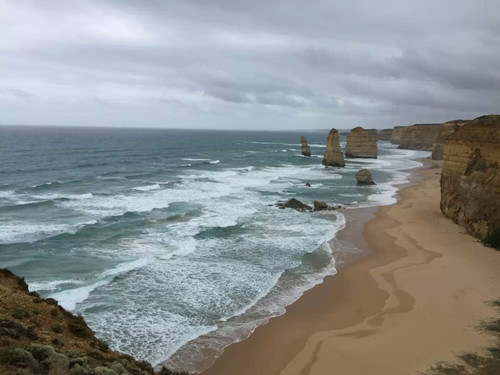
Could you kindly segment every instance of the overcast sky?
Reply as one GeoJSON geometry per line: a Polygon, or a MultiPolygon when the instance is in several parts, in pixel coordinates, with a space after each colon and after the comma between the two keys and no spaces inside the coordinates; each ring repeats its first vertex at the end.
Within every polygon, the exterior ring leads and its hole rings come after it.
{"type": "Polygon", "coordinates": [[[0,124],[27,124],[196,128],[315,129],[319,128],[384,127],[421,122],[436,122],[500,112],[500,0],[406,1],[264,0],[97,0],[93,1],[59,0],[0,0],[0,124]]]}

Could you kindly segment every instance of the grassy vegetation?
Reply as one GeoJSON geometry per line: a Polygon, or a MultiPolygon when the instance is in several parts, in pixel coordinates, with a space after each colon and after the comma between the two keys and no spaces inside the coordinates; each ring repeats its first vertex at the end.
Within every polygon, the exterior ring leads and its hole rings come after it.
{"type": "Polygon", "coordinates": [[[495,340],[494,345],[487,348],[485,353],[481,354],[465,352],[458,355],[456,363],[440,362],[431,368],[427,373],[429,375],[500,375],[500,299],[492,303],[497,309],[498,317],[481,323],[478,328],[483,332],[493,336],[495,340]]]}

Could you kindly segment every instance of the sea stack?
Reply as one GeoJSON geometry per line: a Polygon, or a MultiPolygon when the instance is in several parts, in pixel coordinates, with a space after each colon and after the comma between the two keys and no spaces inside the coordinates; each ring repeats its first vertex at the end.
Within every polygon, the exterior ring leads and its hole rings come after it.
{"type": "Polygon", "coordinates": [[[304,136],[301,136],[301,151],[303,156],[307,156],[310,157],[311,155],[311,150],[307,140],[304,136]]]}
{"type": "Polygon", "coordinates": [[[377,141],[375,137],[361,127],[356,127],[350,131],[347,137],[346,149],[345,153],[346,157],[357,158],[377,158],[377,141]]]}
{"type": "Polygon", "coordinates": [[[340,147],[340,140],[338,131],[334,128],[332,128],[327,138],[327,145],[322,164],[326,166],[344,167],[345,165],[343,154],[340,147]]]}
{"type": "Polygon", "coordinates": [[[432,151],[432,160],[443,160],[443,152],[445,143],[448,138],[461,126],[471,121],[472,120],[453,120],[455,121],[450,121],[443,124],[439,131],[433,144],[432,151]]]}
{"type": "Polygon", "coordinates": [[[403,131],[404,126],[396,126],[395,128],[394,126],[391,136],[391,143],[395,144],[399,144],[401,140],[401,136],[403,131]]]}
{"type": "Polygon", "coordinates": [[[471,234],[488,244],[500,246],[500,121],[500,115],[490,115],[480,117],[458,128],[446,141],[443,154],[443,165],[441,179],[441,199],[440,206],[443,214],[462,226],[471,234]]]}
{"type": "Polygon", "coordinates": [[[392,136],[393,129],[383,129],[378,131],[378,140],[389,141],[391,140],[392,136]]]}

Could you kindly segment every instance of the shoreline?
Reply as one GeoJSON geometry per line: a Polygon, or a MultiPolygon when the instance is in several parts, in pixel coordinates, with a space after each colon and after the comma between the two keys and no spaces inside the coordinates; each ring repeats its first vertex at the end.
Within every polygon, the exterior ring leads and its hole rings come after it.
{"type": "Polygon", "coordinates": [[[325,277],[323,282],[308,290],[280,316],[270,319],[268,323],[259,327],[245,340],[228,346],[210,368],[200,373],[205,375],[242,374],[322,374],[336,369],[342,373],[378,373],[373,367],[379,368],[380,374],[424,371],[436,361],[453,359],[453,352],[476,349],[487,344],[487,339],[476,332],[474,327],[479,321],[493,314],[493,310],[482,302],[499,297],[500,277],[493,272],[500,266],[500,254],[484,247],[439,212],[439,180],[432,162],[425,160],[423,166],[412,170],[409,182],[397,191],[398,202],[392,205],[358,209],[346,214],[346,225],[334,241],[353,243],[364,252],[354,260],[338,266],[336,274],[325,277]],[[467,272],[468,264],[462,262],[465,256],[480,272],[465,277],[468,281],[476,275],[475,285],[487,285],[487,293],[479,287],[469,291],[456,276],[443,280],[446,287],[459,295],[441,294],[447,288],[431,288],[432,284],[426,285],[429,279],[421,279],[419,288],[415,278],[406,281],[402,288],[400,274],[418,273],[432,273],[436,286],[444,277],[435,271],[448,268],[450,259],[436,268],[439,259],[450,258],[467,272]],[[430,291],[442,314],[443,325],[442,333],[453,339],[427,341],[408,337],[401,339],[407,330],[390,328],[401,317],[416,337],[421,334],[419,324],[434,322],[433,329],[429,331],[430,337],[441,328],[432,315],[432,304],[426,301],[426,291],[430,291]],[[439,224],[460,248],[459,254],[450,253],[450,241],[436,245],[431,239],[442,237],[429,221],[439,224]],[[402,358],[395,358],[387,353],[384,347],[405,348],[401,353],[402,358]],[[413,237],[417,227],[425,227],[430,235],[421,242],[420,236],[413,237]],[[446,322],[446,316],[460,315],[459,322],[446,322]],[[470,260],[468,248],[474,248],[475,259],[470,260]],[[448,306],[440,306],[442,299],[452,300],[448,306]],[[417,320],[408,321],[408,315],[415,315],[417,310],[417,320]],[[457,305],[464,309],[461,314],[455,314],[457,305]],[[461,298],[460,289],[467,290],[461,298]]]}

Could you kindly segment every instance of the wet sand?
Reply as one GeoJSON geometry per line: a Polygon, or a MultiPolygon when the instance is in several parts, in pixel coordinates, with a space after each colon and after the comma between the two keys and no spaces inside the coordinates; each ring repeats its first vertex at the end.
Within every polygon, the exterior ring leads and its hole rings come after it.
{"type": "Polygon", "coordinates": [[[493,316],[495,310],[484,302],[500,297],[500,252],[487,248],[465,233],[463,229],[443,217],[439,209],[439,169],[432,168],[417,171],[424,179],[398,192],[401,198],[397,204],[378,208],[373,215],[373,210],[364,210],[348,215],[348,225],[339,235],[339,241],[348,240],[371,254],[339,269],[338,274],[325,278],[323,283],[306,292],[300,299],[286,309],[285,314],[256,329],[248,339],[229,346],[210,368],[202,373],[207,375],[340,374],[414,374],[424,371],[438,360],[452,360],[455,353],[465,350],[478,350],[488,344],[488,337],[479,333],[475,328],[480,320],[493,316]]]}

